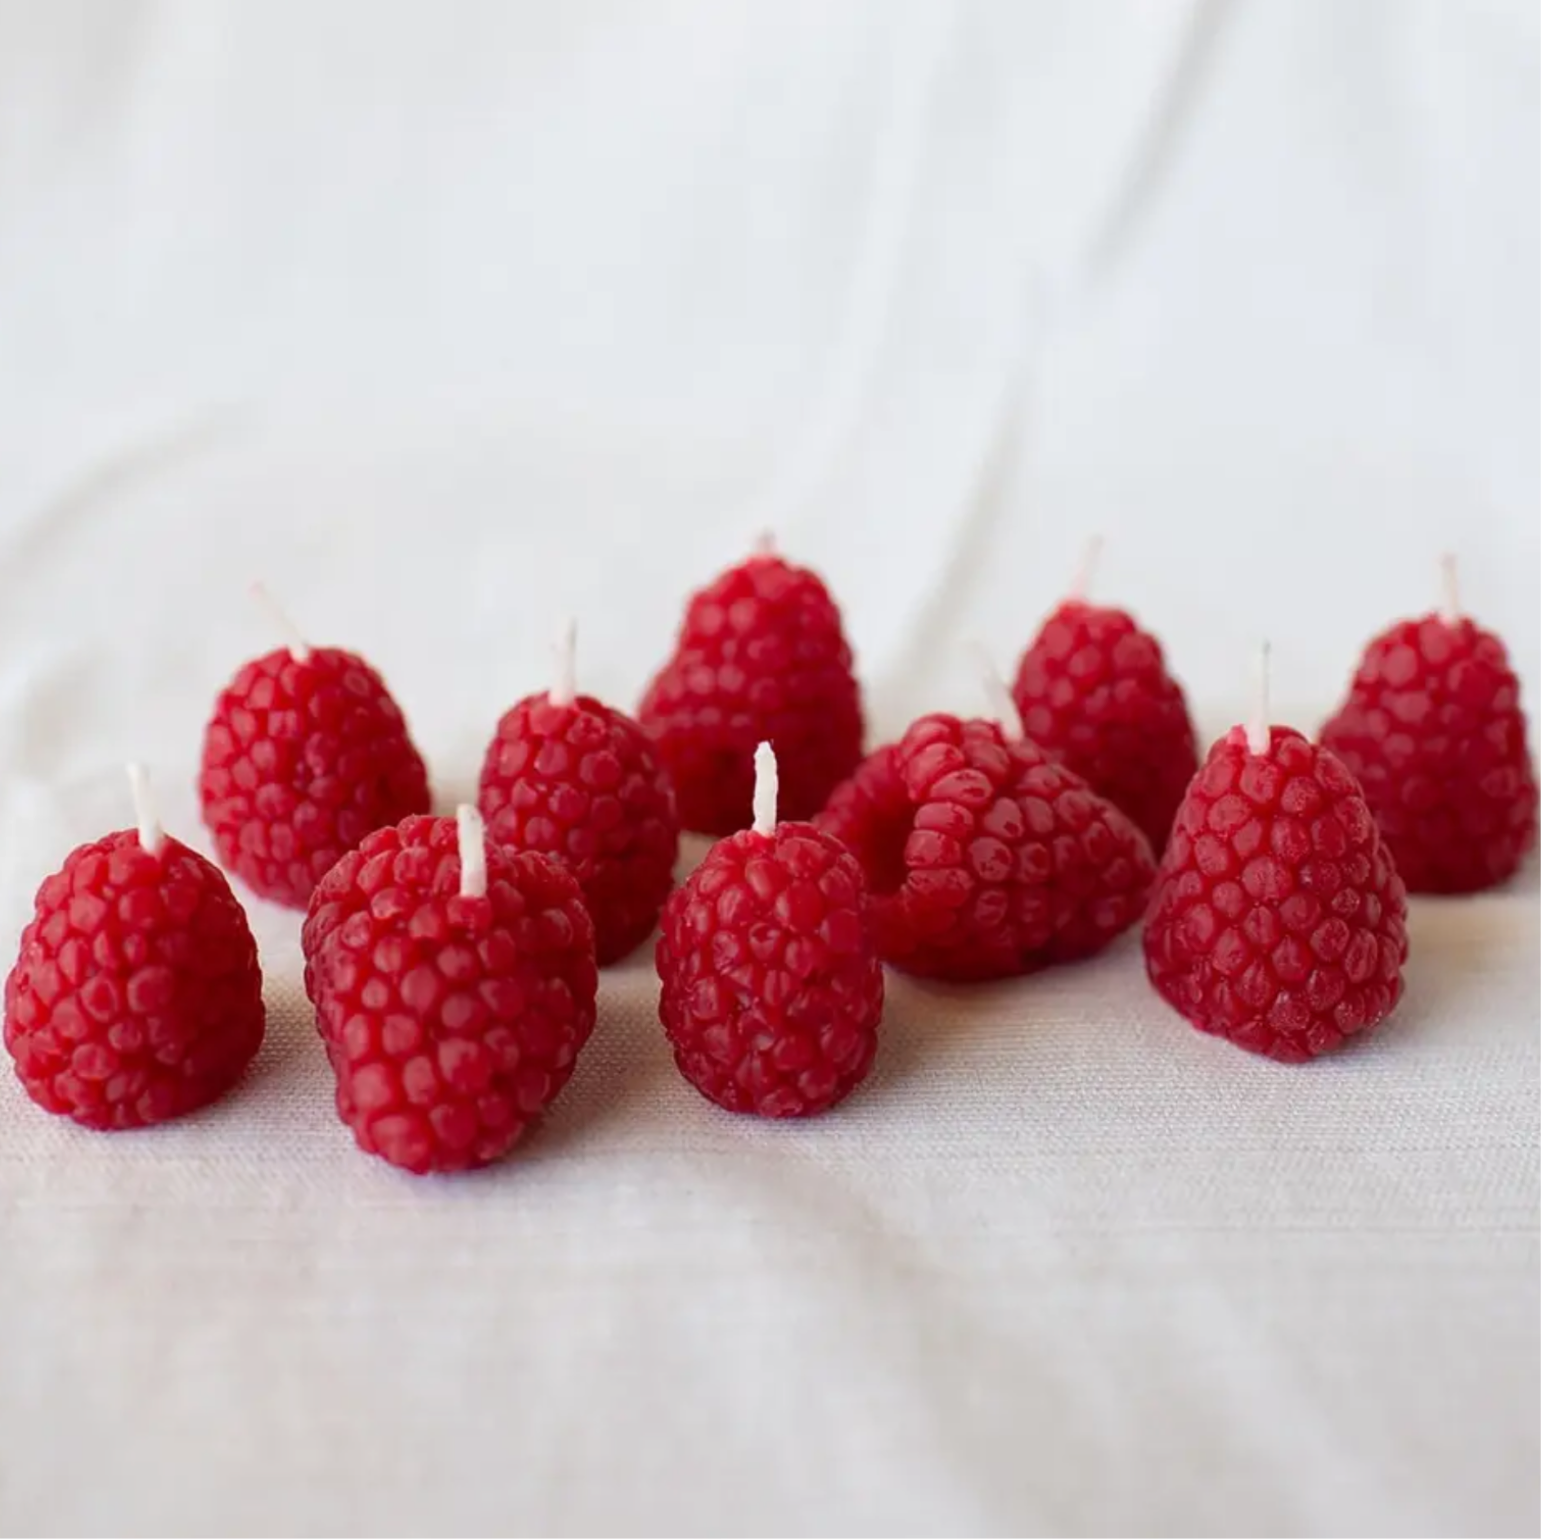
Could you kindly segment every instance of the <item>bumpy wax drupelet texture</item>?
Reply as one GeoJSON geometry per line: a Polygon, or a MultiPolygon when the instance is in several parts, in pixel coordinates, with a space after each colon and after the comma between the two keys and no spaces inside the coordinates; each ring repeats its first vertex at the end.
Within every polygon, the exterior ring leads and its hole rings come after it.
{"type": "Polygon", "coordinates": [[[430,808],[426,765],[409,738],[402,714],[377,673],[357,655],[330,648],[274,650],[244,666],[219,697],[205,735],[199,789],[205,819],[222,862],[260,896],[303,909],[321,876],[369,832],[430,808]]]}
{"type": "Polygon", "coordinates": [[[865,883],[858,863],[839,841],[805,823],[775,824],[773,790],[757,813],[756,826],[719,842],[666,905],[656,960],[662,984],[660,1014],[681,1072],[710,1100],[730,1110],[779,1117],[815,1115],[843,1100],[866,1076],[875,1053],[883,1000],[883,972],[872,941],[865,883]]]}
{"type": "Polygon", "coordinates": [[[859,692],[837,608],[817,575],[765,553],[729,570],[690,600],[674,654],[651,683],[638,715],[643,726],[653,735],[674,785],[681,825],[697,832],[721,835],[742,827],[747,819],[753,782],[752,758],[758,741],[771,741],[782,765],[782,811],[789,819],[808,818],[819,810],[831,790],[860,760],[863,727],[859,692]]]}
{"type": "Polygon", "coordinates": [[[1054,757],[1060,759],[1133,820],[1158,854],[1165,844],[1178,805],[1198,765],[1194,733],[1183,692],[1167,672],[1160,644],[1123,611],[1072,600],[1055,609],[1021,659],[1012,692],[1027,735],[1054,757]]]}
{"type": "Polygon", "coordinates": [[[918,719],[898,743],[876,751],[833,796],[817,824],[846,843],[858,857],[871,887],[878,947],[885,960],[908,971],[961,981],[1007,976],[1090,955],[1138,919],[1152,880],[1153,862],[1147,842],[1126,816],[1030,741],[1008,735],[994,722],[934,714],[918,719]]]}
{"type": "Polygon", "coordinates": [[[1519,696],[1519,684],[1501,640],[1462,616],[1433,614],[1391,627],[1369,643],[1342,708],[1326,723],[1320,739],[1357,777],[1409,891],[1457,894],[1492,887],[1513,875],[1537,840],[1537,786],[1519,696]]]}
{"type": "Polygon", "coordinates": [[[1273,727],[1263,752],[1253,752],[1239,726],[1214,746],[1182,805],[1162,864],[1143,937],[1149,974],[1157,990],[1197,1028],[1278,1060],[1295,1063],[1331,1050],[1385,1019],[1400,998],[1407,947],[1405,890],[1356,781],[1340,761],[1290,729],[1273,727]]]}
{"type": "Polygon", "coordinates": [[[652,932],[671,886],[679,831],[671,787],[651,740],[632,719],[591,697],[555,690],[521,700],[503,716],[485,756],[480,778],[479,805],[492,840],[512,848],[538,851],[563,863],[576,877],[594,924],[598,963],[603,966],[628,954],[652,932]]]}
{"type": "Polygon", "coordinates": [[[573,876],[546,856],[481,843],[480,821],[468,807],[467,830],[484,863],[478,872],[453,818],[414,817],[371,835],[341,860],[316,889],[304,927],[305,980],[336,1080],[336,1107],[361,1148],[413,1173],[456,1171],[485,1164],[505,1154],[566,1083],[595,1022],[597,980],[592,925],[573,876]]]}
{"type": "Polygon", "coordinates": [[[5,990],[5,1042],[27,1094],[42,1107],[96,1129],[130,1129],[162,1122],[213,1102],[234,1084],[258,1051],[264,1035],[262,980],[252,933],[224,875],[204,857],[163,835],[148,849],[130,829],[78,847],[42,885],[5,990]]]}

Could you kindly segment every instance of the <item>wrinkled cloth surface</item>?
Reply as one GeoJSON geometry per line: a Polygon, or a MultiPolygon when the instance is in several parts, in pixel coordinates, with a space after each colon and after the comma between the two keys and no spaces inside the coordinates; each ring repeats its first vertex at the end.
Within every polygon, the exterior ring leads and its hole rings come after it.
{"type": "MultiPolygon", "coordinates": [[[[1162,639],[1207,740],[1246,714],[1257,641],[1272,641],[1274,719],[1315,730],[1373,631],[1438,602],[1438,552],[1460,552],[1466,604],[1507,638],[1533,710],[1538,691],[1537,19],[1524,4],[1149,3],[329,4],[11,3],[0,6],[0,942],[14,944],[38,883],[76,843],[132,821],[122,761],[148,762],[170,831],[207,849],[192,789],[206,713],[239,662],[280,642],[245,591],[263,577],[313,639],[367,654],[405,708],[445,810],[469,793],[498,713],[548,679],[551,639],[576,615],[584,687],[631,704],[665,656],[683,599],[764,530],[825,574],[846,612],[876,743],[924,709],[984,710],[970,640],[1009,667],[1100,532],[1096,597],[1130,606],[1162,639]]],[[[1535,1533],[1538,1516],[1538,898],[1534,864],[1504,892],[1413,904],[1406,1003],[1374,1039],[1306,1068],[1268,1064],[1191,1031],[1147,987],[1135,935],[1088,964],[973,990],[893,979],[875,1073],[836,1114],[795,1126],[737,1120],[698,1098],[668,1059],[648,950],[603,975],[599,1030],[545,1126],[505,1165],[465,1179],[414,1181],[358,1154],[330,1107],[330,1078],[301,993],[297,916],[247,897],[265,968],[270,1034],[252,1073],[226,1101],[173,1127],[107,1138],[45,1116],[0,1072],[0,1530],[18,1533],[1535,1533]]]]}

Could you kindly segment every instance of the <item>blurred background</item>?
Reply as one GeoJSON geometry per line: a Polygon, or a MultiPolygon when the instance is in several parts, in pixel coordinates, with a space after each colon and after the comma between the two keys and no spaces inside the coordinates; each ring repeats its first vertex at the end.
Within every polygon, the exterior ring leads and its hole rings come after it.
{"type": "MultiPolygon", "coordinates": [[[[546,682],[551,638],[576,615],[583,686],[629,705],[668,651],[683,599],[767,531],[830,581],[856,649],[875,739],[927,708],[982,709],[970,640],[1009,667],[1101,534],[1097,599],[1129,606],[1163,641],[1206,735],[1244,715],[1258,639],[1273,641],[1275,718],[1315,730],[1372,632],[1438,603],[1438,555],[1458,551],[1469,609],[1508,640],[1532,713],[1541,705],[1538,8],[1515,0],[0,0],[0,941],[9,944],[63,849],[126,820],[121,761],[151,763],[171,830],[201,842],[192,784],[206,712],[239,662],[280,642],[246,591],[262,577],[310,637],[367,654],[403,705],[445,803],[470,785],[497,714],[546,682]]],[[[299,978],[293,916],[253,904],[274,1023],[257,1075],[232,1103],[150,1140],[95,1142],[0,1096],[0,1529],[213,1531],[1535,1532],[1536,1505],[1535,867],[1512,894],[1421,909],[1400,1036],[1302,1076],[1209,1053],[1144,987],[1135,951],[961,1001],[896,980],[874,1083],[824,1128],[750,1130],[704,1106],[666,1062],[647,956],[606,978],[601,1035],[540,1143],[485,1181],[414,1187],[355,1155],[334,1120],[299,978]]]]}
{"type": "Polygon", "coordinates": [[[179,3],[175,0],[6,0],[0,7],[0,558],[9,574],[0,650],[34,660],[30,687],[72,692],[69,720],[13,697],[0,730],[29,762],[89,771],[105,750],[196,754],[180,683],[200,698],[267,634],[243,593],[259,571],[313,633],[375,654],[434,758],[466,760],[502,704],[539,681],[561,617],[579,615],[587,682],[629,701],[667,650],[682,594],[740,555],[762,526],[825,573],[845,606],[879,732],[896,731],[918,707],[977,702],[963,640],[981,638],[1008,664],[1065,586],[1090,533],[1107,539],[1098,596],[1130,605],[1164,640],[1205,727],[1220,730],[1241,710],[1251,646],[1273,636],[1280,712],[1310,727],[1331,708],[1363,639],[1393,617],[1433,607],[1439,550],[1460,551],[1469,605],[1508,637],[1533,701],[1538,678],[1537,11],[1523,0],[1270,3],[1266,0],[778,0],[774,3],[179,3]],[[111,678],[85,663],[116,640],[111,678]]]}

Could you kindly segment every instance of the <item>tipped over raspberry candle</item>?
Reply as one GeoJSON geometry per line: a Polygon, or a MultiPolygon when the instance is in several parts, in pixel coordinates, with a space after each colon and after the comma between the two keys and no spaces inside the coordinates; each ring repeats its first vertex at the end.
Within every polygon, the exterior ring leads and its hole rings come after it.
{"type": "Polygon", "coordinates": [[[1279,1061],[1300,1062],[1331,1050],[1385,1020],[1400,999],[1407,946],[1405,889],[1356,780],[1336,756],[1288,728],[1267,726],[1265,684],[1251,724],[1234,728],[1213,747],[1182,803],[1157,879],[1143,938],[1148,972],[1157,991],[1197,1028],[1279,1061]]]}
{"type": "Polygon", "coordinates": [[[1461,613],[1453,559],[1446,558],[1446,603],[1439,612],[1396,624],[1373,639],[1364,652],[1343,705],[1324,727],[1320,739],[1357,777],[1409,891],[1460,894],[1499,885],[1516,872],[1536,842],[1538,793],[1518,682],[1502,641],[1461,613]]]}
{"type": "Polygon", "coordinates": [[[263,1041],[265,1017],[256,947],[244,913],[219,868],[160,829],[143,775],[131,770],[139,826],[79,846],[41,886],[5,989],[4,1040],[25,1091],[39,1106],[95,1129],[131,1129],[159,1123],[195,1110],[220,1097],[239,1079],[263,1041]]]}
{"type": "Polygon", "coordinates": [[[1141,915],[1154,866],[1147,841],[1125,815],[1008,724],[936,713],[917,720],[898,742],[875,751],[831,798],[817,825],[851,847],[872,887],[877,946],[886,961],[911,972],[960,981],[1005,977],[1092,954],[1127,928],[1141,915]]]}
{"type": "Polygon", "coordinates": [[[652,932],[671,886],[679,832],[672,791],[652,741],[632,719],[591,697],[575,692],[573,634],[570,628],[558,655],[557,681],[551,690],[522,699],[501,718],[483,761],[478,802],[492,839],[511,848],[539,851],[566,865],[577,880],[594,923],[598,961],[601,967],[628,954],[652,932]]]}
{"type": "Polygon", "coordinates": [[[413,1173],[448,1172],[483,1165],[504,1155],[565,1085],[595,1022],[597,981],[592,925],[573,876],[546,856],[488,844],[477,810],[463,805],[454,819],[416,816],[370,835],[331,870],[314,893],[302,935],[306,986],[336,1079],[336,1108],[361,1148],[413,1173]]]}
{"type": "Polygon", "coordinates": [[[1051,614],[1021,659],[1012,691],[1028,737],[1087,781],[1092,789],[1124,810],[1144,833],[1158,855],[1164,846],[1178,805],[1198,765],[1195,737],[1182,689],[1168,673],[1160,644],[1123,610],[1091,604],[1085,599],[1099,545],[1093,542],[1071,595],[1051,614]]]}
{"type": "Polygon", "coordinates": [[[820,578],[764,550],[725,573],[690,599],[674,653],[651,683],[639,711],[639,721],[652,734],[674,786],[681,826],[696,832],[720,835],[742,828],[749,812],[755,747],[762,739],[773,743],[782,766],[782,805],[789,819],[810,818],[860,759],[863,727],[859,691],[838,610],[820,578]]]}
{"type": "Polygon", "coordinates": [[[865,1077],[873,1061],[883,1001],[883,975],[871,935],[866,888],[860,867],[842,843],[808,824],[777,822],[777,759],[767,743],[757,749],[752,827],[720,841],[666,904],[656,962],[661,981],[660,1015],[681,1072],[705,1097],[730,1110],[775,1117],[804,1116],[823,1112],[845,1098],[865,1077]]]}
{"type": "Polygon", "coordinates": [[[303,909],[321,875],[372,831],[414,813],[427,813],[430,803],[426,766],[409,737],[403,715],[378,674],[358,655],[337,649],[310,647],[259,588],[258,594],[291,637],[290,644],[247,663],[220,695],[205,733],[199,787],[204,817],[222,863],[259,896],[303,909]]]}

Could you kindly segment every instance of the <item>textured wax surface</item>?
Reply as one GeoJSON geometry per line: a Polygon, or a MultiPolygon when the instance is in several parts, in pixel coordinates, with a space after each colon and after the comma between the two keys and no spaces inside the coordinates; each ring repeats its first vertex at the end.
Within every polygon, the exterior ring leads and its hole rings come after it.
{"type": "Polygon", "coordinates": [[[1155,987],[1196,1026],[1268,1057],[1295,1063],[1339,1047],[1350,1036],[1378,1025],[1398,1004],[1407,949],[1405,891],[1358,785],[1337,758],[1288,729],[1273,728],[1267,753],[1253,755],[1239,726],[1214,746],[1184,799],[1156,884],[1143,936],[1148,970],[1155,987]]]}
{"type": "Polygon", "coordinates": [[[1056,608],[1020,660],[1012,691],[1027,736],[1079,774],[1095,791],[1123,810],[1144,834],[1157,855],[1164,848],[1178,805],[1198,765],[1194,734],[1182,689],[1168,673],[1159,643],[1121,610],[1071,601],[1056,608]]]}
{"type": "Polygon", "coordinates": [[[142,847],[136,830],[126,830],[77,848],[42,885],[5,988],[4,1041],[27,1093],[40,1105],[95,1129],[126,1129],[155,1124],[197,1109],[228,1091],[256,1054],[264,1036],[262,979],[251,929],[223,874],[204,857],[169,838],[153,856],[142,847]]]}
{"type": "MultiPolygon", "coordinates": [[[[1459,545],[1468,603],[1508,645],[1528,706],[1541,701],[1535,15],[1530,4],[897,3],[432,5],[376,0],[297,5],[0,5],[0,946],[10,962],[38,885],[75,845],[127,823],[121,760],[148,760],[169,830],[208,855],[194,790],[202,723],[235,664],[274,644],[245,589],[261,575],[318,634],[362,651],[403,705],[444,813],[470,798],[498,716],[550,678],[549,638],[579,618],[585,690],[625,707],[671,650],[685,595],[773,530],[783,552],[827,577],[856,656],[874,746],[927,710],[981,711],[971,638],[1012,664],[1093,531],[1106,537],[1101,591],[1159,637],[1207,746],[1246,714],[1257,638],[1273,641],[1275,718],[1313,731],[1337,705],[1368,636],[1433,601],[1436,552],[1459,545]]],[[[243,896],[262,952],[270,1026],[252,1069],[214,1106],[145,1133],[101,1136],[33,1107],[0,1054],[0,1530],[18,1534],[1283,1535],[1532,1535],[1541,1530],[1539,865],[1466,900],[1413,896],[1405,995],[1386,1026],[1307,1066],[1279,1065],[1191,1029],[1149,985],[1133,930],[1087,961],[989,985],[949,986],[890,971],[877,1055],[861,1088],[822,1117],[773,1121],[722,1112],[680,1076],[661,1025],[651,946],[600,972],[598,1021],[565,1090],[507,1159],[463,1177],[416,1179],[356,1150],[302,989],[297,913],[243,896]]]]}
{"type": "Polygon", "coordinates": [[[770,836],[747,830],[717,843],[665,908],[655,962],[661,980],[660,1015],[681,1071],[706,1097],[727,1108],[776,1118],[824,1112],[845,1098],[867,1075],[875,1054],[884,993],[883,974],[872,935],[865,880],[855,859],[839,841],[807,824],[781,823],[770,836]]]}
{"type": "Polygon", "coordinates": [[[651,934],[673,881],[679,833],[672,791],[651,741],[634,721],[591,697],[580,696],[569,705],[556,705],[543,693],[518,702],[500,720],[481,767],[478,801],[491,840],[556,858],[575,875],[594,924],[597,958],[601,967],[622,958],[651,934]]]}
{"type": "Polygon", "coordinates": [[[256,894],[303,909],[315,885],[338,858],[371,831],[430,809],[426,766],[410,739],[400,711],[378,674],[356,654],[320,647],[298,662],[286,648],[270,652],[243,666],[219,697],[206,730],[199,786],[204,818],[223,863],[256,894]]]}
{"type": "Polygon", "coordinates": [[[1517,680],[1502,641],[1465,617],[1451,624],[1433,615],[1393,626],[1368,644],[1343,705],[1322,729],[1322,740],[1358,777],[1409,891],[1462,893],[1497,885],[1512,876],[1536,842],[1538,792],[1517,680]]]}
{"type": "Polygon", "coordinates": [[[818,824],[847,843],[861,862],[873,892],[877,942],[884,959],[908,971],[953,980],[1000,978],[1092,954],[1141,917],[1154,868],[1147,842],[1122,812],[1090,791],[1082,779],[1025,739],[1008,739],[995,722],[932,714],[915,721],[898,743],[877,750],[832,796],[818,824]]]}
{"type": "Polygon", "coordinates": [[[749,824],[754,752],[759,742],[768,740],[776,750],[780,772],[780,813],[791,820],[813,817],[835,785],[851,772],[860,757],[863,729],[860,696],[838,610],[820,577],[774,556],[761,554],[735,566],[690,598],[673,653],[649,685],[638,718],[653,735],[674,784],[682,826],[702,833],[729,834],[749,824]]]}
{"type": "Polygon", "coordinates": [[[456,820],[416,816],[370,836],[333,869],[314,894],[303,932],[307,987],[336,1080],[336,1108],[362,1149],[414,1173],[459,1171],[488,1163],[509,1151],[528,1125],[560,1092],[594,1026],[597,981],[592,925],[572,875],[544,855],[488,845],[486,895],[461,897],[456,820]]]}

